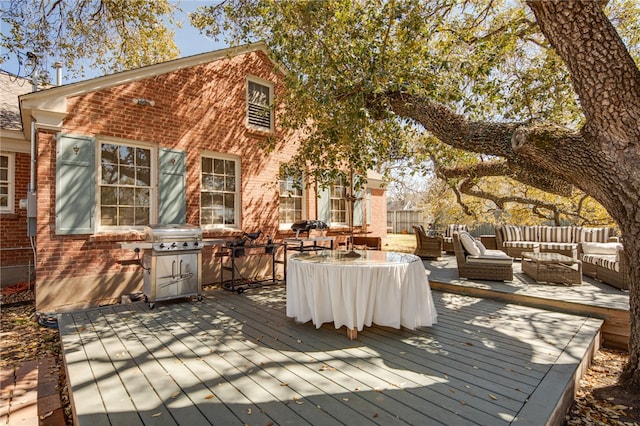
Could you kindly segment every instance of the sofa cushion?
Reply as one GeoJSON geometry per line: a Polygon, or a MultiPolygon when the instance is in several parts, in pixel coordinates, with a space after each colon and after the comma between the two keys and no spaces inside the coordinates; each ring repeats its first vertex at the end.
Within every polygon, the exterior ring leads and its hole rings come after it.
{"type": "Polygon", "coordinates": [[[619,250],[623,247],[621,243],[605,243],[589,242],[582,243],[582,253],[589,254],[617,255],[619,250]]]}
{"type": "Polygon", "coordinates": [[[467,225],[461,224],[451,224],[449,225],[448,225],[445,231],[445,237],[452,237],[452,236],[454,232],[468,232],[468,228],[467,225]]]}
{"type": "Polygon", "coordinates": [[[572,243],[574,236],[574,227],[568,226],[540,226],[539,229],[539,241],[542,242],[565,243],[572,243]]]}
{"type": "Polygon", "coordinates": [[[481,255],[481,250],[478,246],[476,240],[467,232],[460,232],[459,235],[460,242],[467,253],[472,256],[477,256],[481,255]]]}
{"type": "Polygon", "coordinates": [[[540,236],[539,235],[539,226],[522,226],[521,229],[521,236],[520,240],[527,241],[539,241],[540,236]]]}
{"type": "Polygon", "coordinates": [[[540,244],[539,242],[531,241],[506,241],[503,243],[503,247],[512,248],[535,249],[539,248],[540,244]]]}
{"type": "Polygon", "coordinates": [[[503,252],[498,250],[487,250],[484,255],[474,256],[467,256],[466,259],[467,263],[478,264],[510,265],[513,263],[513,258],[507,255],[503,252]]]}
{"type": "Polygon", "coordinates": [[[522,241],[522,232],[520,226],[510,225],[505,225],[502,229],[503,241],[522,241]]]}
{"type": "Polygon", "coordinates": [[[578,233],[578,240],[575,242],[599,242],[603,243],[607,242],[610,235],[613,236],[610,228],[582,228],[578,233]]]}
{"type": "Polygon", "coordinates": [[[600,256],[597,265],[603,268],[605,268],[616,272],[620,272],[620,263],[616,258],[615,256],[600,256]]]}
{"type": "Polygon", "coordinates": [[[603,255],[595,254],[582,254],[581,259],[583,263],[588,263],[593,265],[597,265],[599,260],[602,256],[603,255]]]}

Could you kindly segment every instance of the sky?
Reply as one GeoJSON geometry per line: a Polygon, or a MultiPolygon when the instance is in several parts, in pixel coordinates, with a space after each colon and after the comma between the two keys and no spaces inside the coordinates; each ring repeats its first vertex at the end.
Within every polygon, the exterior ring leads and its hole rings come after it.
{"type": "MultiPolygon", "coordinates": [[[[196,10],[197,7],[203,5],[210,5],[221,2],[218,0],[182,0],[172,2],[179,6],[182,11],[176,12],[175,21],[182,21],[182,28],[170,27],[174,29],[176,35],[175,42],[180,52],[179,57],[185,57],[228,47],[224,41],[216,41],[200,34],[199,31],[190,25],[187,14],[196,10]]],[[[9,73],[24,76],[24,67],[21,68],[16,57],[12,56],[8,60],[0,65],[0,69],[9,73]]],[[[64,66],[62,67],[62,84],[66,84],[81,80],[87,79],[100,76],[103,72],[97,71],[93,72],[88,66],[85,66],[85,76],[80,79],[66,78],[64,66]]],[[[56,71],[49,66],[55,61],[51,60],[47,65],[50,67],[44,70],[49,73],[54,81],[56,71]]]]}

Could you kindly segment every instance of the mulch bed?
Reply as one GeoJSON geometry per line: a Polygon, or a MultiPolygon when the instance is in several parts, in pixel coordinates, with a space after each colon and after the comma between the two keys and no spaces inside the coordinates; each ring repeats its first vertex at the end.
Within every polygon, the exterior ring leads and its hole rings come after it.
{"type": "MultiPolygon", "coordinates": [[[[57,362],[53,368],[57,371],[59,379],[58,389],[60,393],[67,425],[72,425],[69,398],[62,358],[58,329],[39,324],[36,317],[34,292],[25,282],[15,286],[3,288],[0,301],[1,330],[0,367],[12,366],[19,362],[41,359],[52,355],[57,362]]],[[[586,425],[603,425],[640,425],[640,395],[617,385],[617,380],[628,358],[628,353],[605,349],[601,349],[594,358],[592,365],[581,382],[581,386],[563,424],[567,426],[586,425]]]]}

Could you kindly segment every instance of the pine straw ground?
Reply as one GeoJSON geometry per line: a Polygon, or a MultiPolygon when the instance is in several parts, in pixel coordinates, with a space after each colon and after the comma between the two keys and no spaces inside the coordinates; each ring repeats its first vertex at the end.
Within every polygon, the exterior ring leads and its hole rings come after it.
{"type": "MultiPolygon", "coordinates": [[[[34,298],[33,291],[26,289],[16,292],[4,288],[0,305],[1,326],[0,367],[9,367],[23,361],[52,357],[56,360],[59,377],[59,389],[68,425],[72,425],[71,414],[66,379],[62,362],[61,350],[58,330],[39,325],[35,317],[34,298]]],[[[640,425],[640,395],[628,391],[617,385],[617,380],[622,369],[628,358],[628,354],[617,351],[602,349],[596,355],[592,365],[581,382],[581,387],[566,417],[564,425],[640,425]]]]}

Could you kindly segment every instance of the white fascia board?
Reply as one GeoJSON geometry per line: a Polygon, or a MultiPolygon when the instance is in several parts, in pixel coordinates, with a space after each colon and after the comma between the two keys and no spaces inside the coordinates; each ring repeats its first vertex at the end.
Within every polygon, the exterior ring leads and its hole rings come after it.
{"type": "Polygon", "coordinates": [[[28,141],[25,137],[23,131],[19,130],[5,130],[3,129],[0,133],[0,151],[23,153],[30,153],[30,146],[28,141]]]}

